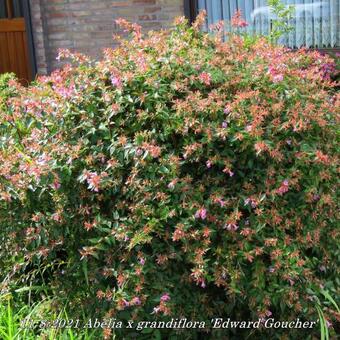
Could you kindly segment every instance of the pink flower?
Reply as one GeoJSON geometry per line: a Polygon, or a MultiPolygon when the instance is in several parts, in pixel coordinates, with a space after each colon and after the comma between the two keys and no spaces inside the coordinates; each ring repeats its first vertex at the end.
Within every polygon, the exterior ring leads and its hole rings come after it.
{"type": "Polygon", "coordinates": [[[160,299],[162,302],[166,302],[170,300],[170,297],[168,293],[166,293],[162,295],[160,299]]]}
{"type": "Polygon", "coordinates": [[[195,218],[197,219],[202,218],[200,219],[205,220],[207,215],[207,212],[205,208],[202,208],[198,210],[195,214],[195,218]]]}
{"type": "Polygon", "coordinates": [[[257,203],[254,199],[250,198],[247,198],[245,201],[245,206],[249,205],[250,204],[252,208],[256,208],[257,207],[257,203]]]}
{"type": "Polygon", "coordinates": [[[211,84],[211,76],[210,74],[206,72],[202,72],[199,76],[199,80],[203,83],[208,86],[211,84]]]}
{"type": "Polygon", "coordinates": [[[230,106],[226,106],[224,110],[224,112],[227,116],[231,111],[231,110],[230,106]]]}
{"type": "Polygon", "coordinates": [[[284,75],[278,71],[275,67],[271,66],[268,69],[268,74],[270,75],[273,82],[276,83],[283,81],[284,77],[284,75]]]}
{"type": "Polygon", "coordinates": [[[100,187],[101,181],[104,178],[108,176],[109,175],[105,172],[103,172],[99,175],[98,176],[97,172],[90,172],[86,170],[85,169],[83,176],[83,177],[87,182],[89,186],[88,188],[91,190],[95,191],[93,192],[98,192],[100,187]]]}
{"type": "Polygon", "coordinates": [[[234,231],[238,230],[239,227],[234,223],[231,223],[224,226],[226,227],[223,227],[229,231],[234,231]]]}
{"type": "Polygon", "coordinates": [[[158,314],[160,310],[160,307],[154,307],[153,310],[152,314],[158,314]]]}
{"type": "Polygon", "coordinates": [[[207,161],[206,164],[207,168],[211,168],[212,164],[211,161],[207,161]]]}
{"type": "Polygon", "coordinates": [[[285,193],[289,191],[289,182],[288,180],[284,180],[281,185],[276,191],[279,195],[283,195],[285,193]]]}
{"type": "Polygon", "coordinates": [[[140,264],[143,265],[145,264],[145,259],[143,258],[142,257],[139,261],[140,264]]]}
{"type": "Polygon", "coordinates": [[[174,181],[172,181],[168,184],[168,188],[170,189],[174,189],[175,185],[174,181]]]}
{"type": "Polygon", "coordinates": [[[99,190],[100,180],[100,176],[95,172],[93,173],[91,173],[89,177],[88,176],[87,181],[89,185],[89,189],[94,190],[92,191],[98,192],[99,190]]]}
{"type": "Polygon", "coordinates": [[[121,87],[122,83],[121,79],[120,78],[116,76],[112,76],[111,78],[111,82],[113,86],[117,87],[121,87]]]}
{"type": "Polygon", "coordinates": [[[278,74],[274,76],[273,77],[273,82],[276,83],[283,81],[284,77],[282,74],[278,74]]]}
{"type": "Polygon", "coordinates": [[[239,10],[237,10],[231,19],[231,25],[234,27],[239,28],[243,28],[247,26],[248,26],[248,24],[242,17],[242,12],[239,10]]]}
{"type": "Polygon", "coordinates": [[[228,123],[224,121],[222,124],[222,128],[227,128],[228,127],[228,123]]]}
{"type": "Polygon", "coordinates": [[[327,328],[332,328],[333,326],[333,325],[330,321],[326,320],[326,324],[327,328]]]}
{"type": "Polygon", "coordinates": [[[269,310],[266,310],[265,313],[267,317],[270,317],[272,314],[273,313],[269,310]]]}
{"type": "Polygon", "coordinates": [[[316,194],[314,194],[313,197],[313,201],[316,202],[320,200],[320,195],[316,194]]]}
{"type": "Polygon", "coordinates": [[[223,173],[228,173],[230,177],[233,177],[234,176],[234,172],[232,172],[229,168],[225,168],[224,170],[223,168],[223,173]]]}
{"type": "Polygon", "coordinates": [[[217,199],[217,202],[221,205],[219,206],[223,207],[225,206],[225,202],[221,199],[219,199],[221,198],[217,199]]]}
{"type": "Polygon", "coordinates": [[[61,186],[59,182],[60,181],[55,180],[53,183],[52,187],[56,190],[58,190],[61,186]]]}
{"type": "Polygon", "coordinates": [[[131,300],[131,304],[134,305],[141,305],[141,301],[139,297],[135,297],[131,300]]]}
{"type": "Polygon", "coordinates": [[[68,87],[65,86],[61,84],[56,84],[58,85],[53,85],[53,89],[56,93],[65,98],[71,98],[73,95],[74,97],[75,88],[74,84],[72,84],[68,87]]]}
{"type": "Polygon", "coordinates": [[[1,192],[0,199],[8,202],[11,202],[12,199],[10,194],[7,192],[3,192],[2,194],[1,192]]]}
{"type": "Polygon", "coordinates": [[[62,221],[62,218],[60,214],[59,213],[55,213],[51,216],[53,220],[59,223],[62,221]]]}

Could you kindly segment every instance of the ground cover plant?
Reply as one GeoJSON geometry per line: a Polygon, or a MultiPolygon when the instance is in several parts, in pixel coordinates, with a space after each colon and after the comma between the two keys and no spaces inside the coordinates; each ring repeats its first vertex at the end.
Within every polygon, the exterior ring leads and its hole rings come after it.
{"type": "MultiPolygon", "coordinates": [[[[205,18],[200,16],[191,28],[183,18],[178,19],[174,29],[143,35],[139,26],[118,20],[130,34],[130,40],[116,37],[121,45],[116,49],[106,49],[103,61],[95,62],[80,54],[61,51],[60,56],[70,63],[26,88],[8,76],[0,82],[0,265],[1,293],[10,295],[18,303],[37,303],[50,294],[55,297],[51,310],[57,310],[67,302],[67,314],[73,318],[110,317],[120,320],[168,320],[172,318],[203,320],[220,317],[238,320],[292,319],[315,320],[323,316],[322,329],[334,334],[339,315],[333,298],[339,295],[339,230],[337,226],[338,155],[337,150],[340,97],[331,78],[335,61],[315,51],[300,50],[295,51],[273,44],[267,39],[230,34],[225,42],[221,37],[221,25],[216,25],[216,35],[203,34],[199,28],[205,18]]],[[[317,328],[296,330],[276,329],[152,331],[155,337],[232,339],[244,336],[279,338],[312,338],[320,333],[317,328]]],[[[104,329],[104,338],[135,336],[136,330],[116,330],[104,329]]],[[[241,28],[244,22],[236,15],[233,24],[241,28]]],[[[149,339],[152,335],[143,330],[138,337],[149,339]]]]}

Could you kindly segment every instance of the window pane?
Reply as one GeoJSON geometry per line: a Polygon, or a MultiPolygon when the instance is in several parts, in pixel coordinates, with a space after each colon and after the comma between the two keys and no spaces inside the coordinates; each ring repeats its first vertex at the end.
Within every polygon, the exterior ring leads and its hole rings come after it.
{"type": "MultiPolygon", "coordinates": [[[[279,39],[279,43],[292,47],[340,47],[340,26],[339,22],[340,8],[340,0],[280,0],[288,8],[290,5],[292,9],[292,17],[289,24],[292,29],[289,33],[279,39]]],[[[208,26],[220,20],[224,20],[225,24],[226,30],[231,30],[230,20],[232,16],[237,10],[241,10],[243,16],[249,25],[243,29],[249,33],[266,35],[269,34],[273,21],[278,19],[268,5],[267,0],[198,0],[199,9],[206,9],[208,14],[207,22],[208,26]]]]}
{"type": "Polygon", "coordinates": [[[23,11],[22,0],[13,0],[13,17],[17,18],[18,17],[23,17],[23,11]]]}
{"type": "Polygon", "coordinates": [[[0,0],[0,19],[7,18],[6,0],[0,0]]]}

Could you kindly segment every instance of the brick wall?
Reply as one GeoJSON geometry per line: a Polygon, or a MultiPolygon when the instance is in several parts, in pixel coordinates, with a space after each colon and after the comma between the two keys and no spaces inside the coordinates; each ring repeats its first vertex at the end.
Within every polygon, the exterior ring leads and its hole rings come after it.
{"type": "Polygon", "coordinates": [[[99,57],[102,49],[113,45],[112,35],[119,33],[119,28],[115,25],[114,20],[120,17],[141,24],[144,30],[167,28],[176,16],[183,15],[183,0],[30,0],[34,42],[38,69],[38,73],[43,74],[50,72],[59,66],[56,57],[59,48],[67,48],[81,52],[94,57],[99,57]]]}

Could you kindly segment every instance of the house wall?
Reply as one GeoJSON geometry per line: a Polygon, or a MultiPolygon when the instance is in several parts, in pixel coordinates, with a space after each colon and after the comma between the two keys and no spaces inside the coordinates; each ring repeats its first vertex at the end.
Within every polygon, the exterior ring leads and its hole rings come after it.
{"type": "Polygon", "coordinates": [[[30,0],[32,26],[38,73],[45,74],[60,66],[56,58],[59,48],[66,48],[87,54],[95,58],[99,57],[103,48],[113,46],[112,35],[121,33],[119,28],[113,21],[118,18],[123,18],[140,24],[146,30],[166,28],[170,26],[174,18],[184,14],[183,0],[61,0],[30,0]]]}

